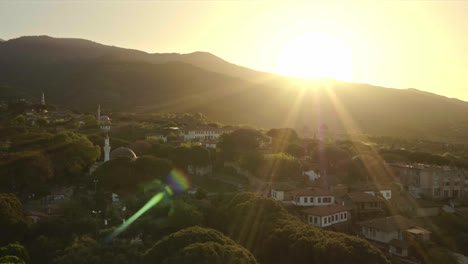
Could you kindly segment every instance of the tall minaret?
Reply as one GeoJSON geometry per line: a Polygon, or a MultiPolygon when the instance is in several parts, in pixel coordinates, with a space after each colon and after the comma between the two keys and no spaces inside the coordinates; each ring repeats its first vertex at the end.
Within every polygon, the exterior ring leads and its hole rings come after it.
{"type": "Polygon", "coordinates": [[[103,148],[104,150],[104,162],[108,161],[110,158],[110,153],[111,147],[109,142],[109,138],[108,134],[106,134],[105,143],[103,148]]]}
{"type": "Polygon", "coordinates": [[[101,111],[100,104],[98,104],[97,115],[97,121],[99,122],[100,121],[101,111]]]}
{"type": "Polygon", "coordinates": [[[44,92],[42,92],[41,103],[43,105],[45,105],[45,97],[44,92]]]}

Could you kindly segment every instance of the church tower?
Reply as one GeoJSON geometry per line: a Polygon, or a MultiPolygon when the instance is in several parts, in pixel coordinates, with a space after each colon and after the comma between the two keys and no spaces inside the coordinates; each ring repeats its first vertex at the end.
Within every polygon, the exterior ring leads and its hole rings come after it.
{"type": "Polygon", "coordinates": [[[45,97],[44,92],[42,92],[41,103],[43,105],[45,105],[45,97]]]}

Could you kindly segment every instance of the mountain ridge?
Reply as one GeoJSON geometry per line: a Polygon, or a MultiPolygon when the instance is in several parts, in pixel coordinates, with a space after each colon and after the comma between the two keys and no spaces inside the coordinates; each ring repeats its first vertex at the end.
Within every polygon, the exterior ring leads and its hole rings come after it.
{"type": "Polygon", "coordinates": [[[463,101],[413,89],[386,88],[368,84],[350,83],[333,80],[304,80],[255,71],[228,62],[210,53],[200,52],[186,54],[148,53],[142,51],[119,48],[85,40],[56,39],[51,37],[25,37],[0,43],[0,98],[37,97],[44,90],[49,102],[91,112],[98,103],[116,111],[173,112],[202,112],[212,119],[229,123],[245,123],[263,127],[289,126],[301,131],[305,125],[315,130],[324,122],[335,134],[350,133],[425,138],[468,142],[468,103],[463,101]]]}

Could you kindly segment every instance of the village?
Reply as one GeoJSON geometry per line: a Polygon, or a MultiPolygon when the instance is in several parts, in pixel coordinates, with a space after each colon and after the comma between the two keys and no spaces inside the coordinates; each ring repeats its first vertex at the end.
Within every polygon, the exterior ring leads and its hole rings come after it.
{"type": "MultiPolygon", "coordinates": [[[[346,181],[330,172],[328,164],[324,165],[319,154],[327,155],[325,151],[318,152],[318,159],[310,158],[311,141],[319,148],[334,144],[333,133],[323,124],[312,137],[299,138],[293,129],[276,129],[264,132],[249,128],[254,134],[241,135],[241,140],[233,141],[234,145],[254,140],[252,149],[264,161],[271,161],[267,172],[258,166],[246,166],[244,153],[233,159],[219,158],[226,145],[226,136],[248,130],[239,127],[202,124],[163,126],[156,132],[149,131],[135,144],[113,148],[113,127],[118,126],[107,114],[102,114],[100,105],[93,120],[89,115],[76,114],[66,111],[47,110],[44,93],[40,102],[25,110],[24,117],[14,117],[14,122],[30,127],[46,126],[58,133],[69,130],[77,131],[97,125],[100,129],[101,157],[88,168],[87,186],[55,185],[46,196],[36,197],[36,193],[30,193],[24,203],[26,214],[36,222],[49,217],[60,217],[63,213],[62,205],[76,198],[76,192],[83,192],[83,188],[89,188],[85,193],[94,194],[103,180],[94,172],[107,162],[120,159],[137,160],[147,145],[157,142],[158,146],[167,145],[190,148],[202,148],[208,152],[207,158],[199,162],[187,162],[182,169],[193,184],[182,191],[188,195],[204,197],[226,193],[253,192],[282,204],[290,213],[309,225],[325,230],[345,233],[366,239],[379,248],[386,255],[403,263],[420,263],[423,258],[413,248],[418,242],[433,243],[440,235],[433,232],[438,229],[430,219],[446,213],[464,219],[468,218],[466,199],[468,195],[468,170],[452,166],[419,163],[389,162],[384,161],[380,164],[365,164],[373,162],[358,157],[368,175],[361,179],[346,181]],[[293,136],[295,142],[286,159],[278,156],[278,147],[289,143],[293,136]],[[298,162],[285,165],[288,159],[298,162]],[[285,168],[270,170],[276,166],[285,168]]],[[[101,228],[107,227],[109,221],[102,210],[118,210],[123,224],[129,216],[124,196],[119,190],[106,189],[105,196],[106,206],[90,212],[94,218],[102,220],[101,228]]],[[[456,254],[460,264],[468,260],[462,254],[456,254]]]]}

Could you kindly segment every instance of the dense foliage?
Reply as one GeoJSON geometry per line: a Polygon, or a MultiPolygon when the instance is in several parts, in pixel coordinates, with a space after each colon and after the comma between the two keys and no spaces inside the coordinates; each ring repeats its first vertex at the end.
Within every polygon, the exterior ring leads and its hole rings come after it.
{"type": "Polygon", "coordinates": [[[143,263],[156,264],[195,263],[222,263],[245,264],[253,264],[257,263],[254,256],[246,249],[237,244],[232,240],[216,230],[199,227],[190,227],[192,228],[183,229],[164,238],[159,241],[149,250],[145,254],[143,263]]]}

